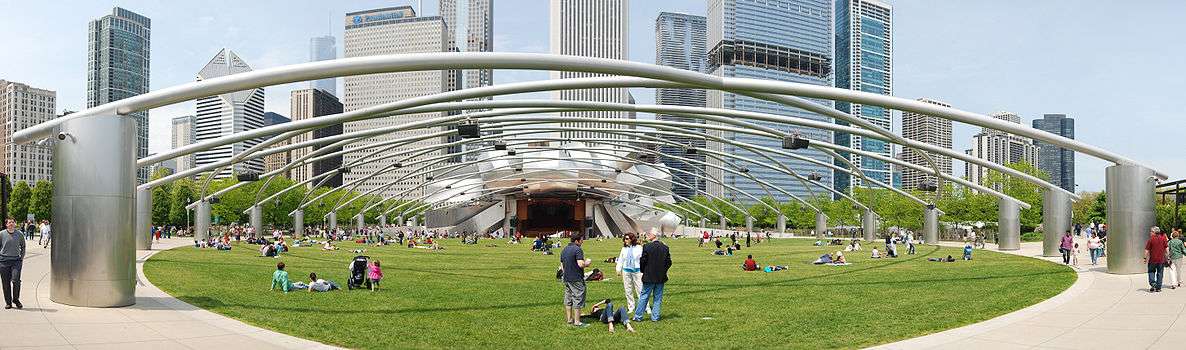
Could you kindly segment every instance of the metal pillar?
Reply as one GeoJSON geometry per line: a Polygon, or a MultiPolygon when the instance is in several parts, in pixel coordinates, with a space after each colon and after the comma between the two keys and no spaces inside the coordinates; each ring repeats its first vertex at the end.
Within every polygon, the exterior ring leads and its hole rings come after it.
{"type": "Polygon", "coordinates": [[[387,218],[385,214],[382,214],[377,217],[379,224],[380,227],[386,227],[387,225],[387,218]]]}
{"type": "Polygon", "coordinates": [[[786,231],[786,216],[780,214],[777,218],[777,227],[780,234],[784,234],[786,231]]]}
{"type": "Polygon", "coordinates": [[[396,225],[402,227],[406,225],[406,223],[405,218],[401,215],[396,217],[396,225]]]}
{"type": "Polygon", "coordinates": [[[364,215],[360,213],[355,216],[357,229],[360,231],[364,229],[365,229],[365,219],[364,215]]]}
{"type": "Polygon", "coordinates": [[[152,198],[151,189],[137,189],[135,192],[135,210],[135,224],[134,231],[137,250],[147,250],[151,249],[152,205],[152,198]]]}
{"type": "Polygon", "coordinates": [[[863,237],[864,241],[870,242],[874,240],[876,235],[878,215],[871,210],[867,209],[862,213],[861,217],[863,237]]]}
{"type": "Polygon", "coordinates": [[[415,227],[419,226],[419,218],[417,215],[413,215],[410,219],[411,223],[411,226],[415,227]]]}
{"type": "Polygon", "coordinates": [[[293,238],[302,238],[304,235],[304,210],[296,209],[293,216],[294,221],[293,238]]]}
{"type": "Polygon", "coordinates": [[[827,229],[827,222],[828,216],[821,212],[817,212],[815,219],[815,233],[817,238],[823,238],[827,229]]]}
{"type": "Polygon", "coordinates": [[[719,228],[723,230],[727,230],[728,229],[726,217],[720,214],[719,219],[719,228]]]}
{"type": "Polygon", "coordinates": [[[337,219],[336,212],[330,212],[326,218],[327,223],[329,231],[336,231],[337,225],[337,219]]]}
{"type": "Polygon", "coordinates": [[[707,221],[707,219],[701,216],[699,224],[700,228],[705,229],[703,228],[708,228],[707,221]]]}
{"type": "Polygon", "coordinates": [[[1065,192],[1046,189],[1043,195],[1043,256],[1059,256],[1060,236],[1071,229],[1072,200],[1065,192]]]}
{"type": "Polygon", "coordinates": [[[208,239],[211,225],[211,204],[205,200],[200,200],[195,209],[194,228],[195,226],[194,236],[195,240],[204,240],[208,239]]]}
{"type": "Polygon", "coordinates": [[[1014,201],[1002,198],[998,200],[998,227],[997,238],[998,250],[1007,251],[1020,249],[1020,206],[1014,201]]]}
{"type": "Polygon", "coordinates": [[[134,118],[115,115],[98,115],[65,120],[57,129],[64,138],[55,143],[53,151],[53,172],[54,186],[52,206],[52,220],[54,227],[54,240],[51,250],[50,299],[61,304],[89,307],[120,307],[135,304],[136,260],[135,190],[136,184],[136,126],[134,118]]]}
{"type": "Polygon", "coordinates": [[[1153,196],[1154,186],[1154,170],[1132,165],[1114,165],[1106,168],[1106,178],[1108,241],[1106,246],[1108,259],[1108,272],[1116,274],[1147,273],[1147,265],[1142,261],[1145,244],[1149,236],[1150,228],[1156,224],[1153,196]]]}
{"type": "Polygon", "coordinates": [[[939,210],[932,206],[928,206],[924,211],[923,241],[927,244],[937,244],[939,240],[939,210]]]}
{"type": "Polygon", "coordinates": [[[249,221],[256,234],[261,237],[264,236],[264,231],[262,215],[262,209],[260,205],[255,205],[250,208],[249,217],[249,221]]]}
{"type": "Polygon", "coordinates": [[[753,217],[748,216],[745,218],[746,230],[746,231],[752,233],[753,231],[753,227],[754,223],[753,221],[753,217]]]}

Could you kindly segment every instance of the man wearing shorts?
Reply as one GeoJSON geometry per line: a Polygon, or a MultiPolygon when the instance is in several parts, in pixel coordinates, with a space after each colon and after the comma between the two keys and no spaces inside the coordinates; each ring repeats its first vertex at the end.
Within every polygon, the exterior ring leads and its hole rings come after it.
{"type": "Polygon", "coordinates": [[[561,267],[563,271],[562,278],[564,286],[564,302],[566,322],[571,325],[580,327],[587,326],[580,321],[580,312],[585,305],[586,291],[584,277],[584,268],[591,265],[591,260],[584,257],[582,247],[584,238],[580,233],[571,235],[571,243],[565,247],[560,255],[561,267]]]}

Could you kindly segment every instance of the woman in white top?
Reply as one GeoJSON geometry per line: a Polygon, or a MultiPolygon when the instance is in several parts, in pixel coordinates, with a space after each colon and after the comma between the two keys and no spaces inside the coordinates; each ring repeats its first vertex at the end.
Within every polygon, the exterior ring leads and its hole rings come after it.
{"type": "MultiPolygon", "coordinates": [[[[1102,254],[1102,248],[1101,239],[1097,235],[1093,233],[1089,233],[1090,238],[1088,240],[1088,247],[1091,258],[1092,265],[1097,265],[1098,259],[1102,254]]],[[[1090,232],[1090,228],[1087,228],[1088,232],[1090,232]]]]}
{"type": "Polygon", "coordinates": [[[640,258],[642,254],[642,247],[635,233],[627,233],[623,238],[623,246],[616,261],[616,271],[618,275],[622,277],[627,305],[627,310],[634,310],[635,302],[638,297],[642,287],[642,273],[640,269],[640,258]]]}

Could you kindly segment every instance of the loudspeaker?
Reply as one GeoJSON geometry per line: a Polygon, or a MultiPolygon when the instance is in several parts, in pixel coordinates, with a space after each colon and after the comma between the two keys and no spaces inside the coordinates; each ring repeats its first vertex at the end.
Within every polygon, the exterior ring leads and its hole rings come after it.
{"type": "Polygon", "coordinates": [[[458,135],[463,138],[476,138],[480,137],[480,126],[477,124],[461,124],[457,126],[458,135]]]}
{"type": "MultiPolygon", "coordinates": [[[[1176,203],[1181,204],[1186,204],[1186,193],[1177,193],[1176,198],[1176,203]]],[[[5,195],[5,198],[7,198],[7,195],[5,195]]]]}
{"type": "Polygon", "coordinates": [[[247,172],[245,173],[241,173],[236,175],[237,180],[240,182],[251,182],[259,180],[259,174],[254,172],[247,172]]]}
{"type": "Polygon", "coordinates": [[[794,150],[807,148],[810,144],[810,140],[793,135],[783,138],[782,148],[787,149],[794,150]]]}
{"type": "Polygon", "coordinates": [[[822,180],[822,176],[814,173],[808,175],[808,180],[813,181],[818,181],[822,180]]]}
{"type": "Polygon", "coordinates": [[[937,186],[935,184],[927,183],[921,183],[917,188],[921,191],[930,192],[934,192],[937,190],[937,186]]]}
{"type": "Polygon", "coordinates": [[[504,142],[500,141],[496,141],[494,144],[494,149],[497,150],[507,150],[507,144],[504,142]]]}

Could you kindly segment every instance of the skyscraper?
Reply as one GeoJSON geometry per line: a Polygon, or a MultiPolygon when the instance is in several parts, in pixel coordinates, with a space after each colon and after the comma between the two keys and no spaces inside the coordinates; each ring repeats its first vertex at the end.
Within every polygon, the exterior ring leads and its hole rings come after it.
{"type": "MultiPolygon", "coordinates": [[[[339,114],[343,112],[343,105],[333,95],[318,89],[292,90],[290,99],[291,109],[291,116],[294,122],[327,115],[339,114]]],[[[317,176],[342,166],[342,155],[333,157],[291,169],[289,176],[295,181],[300,182],[308,179],[312,176],[317,176]]],[[[307,141],[341,134],[343,130],[343,124],[335,124],[312,131],[300,134],[290,139],[293,144],[307,141]]],[[[323,146],[316,146],[309,148],[301,148],[290,151],[293,160],[301,158],[313,151],[320,149],[323,146]]],[[[323,186],[334,187],[342,186],[342,173],[333,175],[323,186]]],[[[342,149],[339,147],[329,152],[336,152],[342,149]]],[[[308,184],[310,188],[320,181],[308,184]]]]}
{"type": "MultiPolygon", "coordinates": [[[[628,0],[551,0],[549,23],[550,52],[554,54],[628,60],[628,0]]],[[[626,88],[600,88],[596,89],[564,90],[552,92],[553,99],[626,103],[631,103],[632,98],[626,88]]],[[[612,112],[564,112],[561,116],[572,116],[602,118],[632,118],[633,114],[626,112],[612,112]]],[[[552,71],[550,75],[552,79],[561,79],[599,76],[603,74],[552,71]]],[[[561,132],[562,137],[600,137],[617,138],[611,135],[577,132],[561,132]]],[[[628,128],[619,124],[600,123],[596,124],[580,124],[581,126],[607,128],[628,128]]]]}
{"type": "MultiPolygon", "coordinates": [[[[195,130],[195,140],[199,142],[263,127],[264,123],[264,105],[265,93],[263,87],[218,95],[199,98],[196,104],[197,108],[195,130]]],[[[229,49],[221,49],[196,76],[197,81],[251,71],[250,66],[229,49]]],[[[195,158],[195,166],[201,166],[231,158],[260,143],[261,139],[252,139],[197,152],[195,158]]],[[[215,175],[215,178],[223,178],[238,174],[250,172],[259,173],[263,171],[263,159],[253,158],[224,169],[215,175]]]]}
{"type": "MultiPolygon", "coordinates": [[[[678,13],[661,12],[656,20],[655,30],[656,46],[656,64],[703,73],[707,60],[706,38],[707,24],[707,17],[678,13]]],[[[674,105],[704,107],[706,103],[706,91],[702,89],[675,89],[661,88],[656,90],[656,103],[662,105],[674,105]]],[[[700,177],[677,171],[673,175],[672,189],[676,194],[689,198],[706,189],[706,182],[700,177]]],[[[664,155],[661,159],[667,167],[684,171],[703,176],[704,168],[703,164],[691,164],[664,155]]],[[[705,155],[698,153],[691,154],[680,148],[666,145],[659,148],[663,154],[704,161],[705,155]]],[[[692,147],[705,147],[705,140],[698,138],[664,136],[669,140],[692,147]]],[[[684,122],[703,122],[699,119],[669,115],[658,114],[656,119],[684,122]]]]}
{"type": "MultiPolygon", "coordinates": [[[[1050,182],[1068,191],[1075,192],[1075,151],[1065,149],[1046,142],[1034,140],[1039,149],[1038,167],[1050,176],[1050,182]]],[[[1044,114],[1043,119],[1036,119],[1031,122],[1033,128],[1048,132],[1071,139],[1075,138],[1074,118],[1069,118],[1064,114],[1044,114]]]]}
{"type": "MultiPolygon", "coordinates": [[[[344,44],[346,57],[358,57],[374,55],[437,52],[449,51],[447,26],[441,16],[418,17],[410,5],[347,13],[344,44]]],[[[350,111],[405,99],[445,92],[452,74],[446,71],[418,71],[411,72],[375,74],[345,77],[344,110],[350,111]]],[[[384,174],[375,177],[358,187],[359,191],[369,191],[409,174],[414,167],[390,168],[399,157],[364,162],[353,168],[344,178],[347,183],[382,169],[384,174]]],[[[348,122],[344,126],[345,133],[410,123],[443,116],[440,112],[402,115],[348,122]]],[[[421,186],[427,174],[417,173],[378,193],[392,195],[408,189],[410,197],[421,195],[421,186]]],[[[445,142],[445,138],[431,138],[403,145],[380,153],[378,157],[436,146],[445,142]]],[[[368,142],[379,142],[443,131],[438,127],[389,133],[369,139],[368,142]]],[[[367,149],[345,153],[344,162],[352,162],[367,154],[367,149]]],[[[445,154],[438,150],[415,158],[420,159],[445,154]]],[[[359,149],[367,144],[351,144],[347,149],[359,149]]]]}
{"type": "MultiPolygon", "coordinates": [[[[462,52],[493,52],[493,30],[494,26],[493,7],[494,0],[440,0],[440,6],[441,16],[444,21],[449,32],[448,46],[462,52]]],[[[468,69],[463,72],[464,88],[469,88],[492,85],[493,79],[493,69],[468,69]]]]}
{"type": "MultiPolygon", "coordinates": [[[[151,22],[149,18],[115,6],[111,14],[89,22],[89,37],[88,73],[87,80],[88,92],[87,107],[93,107],[149,92],[151,22]]],[[[148,110],[130,114],[137,122],[137,138],[138,142],[137,159],[146,157],[148,153],[148,110]]],[[[137,173],[138,183],[145,183],[148,178],[148,167],[140,167],[137,173]]]]}
{"type": "Polygon", "coordinates": [[[56,92],[32,87],[22,83],[0,80],[0,137],[3,137],[2,144],[3,150],[0,154],[0,170],[9,175],[10,182],[14,184],[22,181],[32,185],[41,180],[52,180],[52,149],[48,146],[36,144],[16,144],[11,141],[12,134],[22,129],[56,118],[56,92]]]}
{"type": "MultiPolygon", "coordinates": [[[[832,17],[831,0],[750,1],[746,0],[711,0],[708,4],[708,72],[717,76],[764,79],[828,86],[832,62],[832,17]]],[[[771,102],[719,91],[709,91],[707,106],[735,110],[769,113],[829,122],[832,118],[771,102]]],[[[759,166],[746,166],[750,174],[797,195],[823,195],[820,189],[806,187],[791,176],[759,166]]],[[[830,142],[834,139],[832,131],[775,123],[747,120],[754,123],[801,135],[809,139],[830,142]]],[[[776,155],[777,160],[800,172],[819,175],[821,183],[833,183],[832,168],[776,155]]],[[[705,169],[711,174],[740,189],[752,194],[765,194],[767,189],[747,177],[712,169],[705,169]]],[[[779,149],[782,144],[781,140],[724,132],[715,132],[723,138],[779,149]]],[[[717,142],[708,142],[709,148],[757,159],[761,157],[741,148],[717,142]]],[[[814,149],[792,151],[822,162],[833,162],[831,156],[814,149]]],[[[707,191],[748,202],[747,198],[710,183],[707,191]]],[[[777,200],[788,201],[789,197],[769,188],[777,200]]],[[[833,106],[830,100],[812,100],[828,107],[833,106]]]]}
{"type": "MultiPolygon", "coordinates": [[[[935,117],[912,112],[903,112],[902,123],[902,136],[907,139],[921,142],[948,149],[953,148],[952,133],[952,121],[948,119],[935,117]]],[[[921,183],[929,183],[935,185],[940,185],[936,177],[914,169],[903,167],[901,184],[903,189],[917,189],[921,183]]],[[[924,166],[930,169],[931,165],[917,151],[911,148],[905,148],[902,154],[902,159],[912,164],[924,166]]],[[[936,154],[930,154],[942,172],[950,175],[952,171],[952,161],[950,157],[936,154]]],[[[950,104],[920,97],[919,101],[951,108],[950,104]]]]}
{"type": "MultiPolygon", "coordinates": [[[[264,163],[263,172],[269,172],[281,169],[286,165],[291,162],[291,151],[272,154],[265,156],[263,160],[264,163]]],[[[289,118],[274,112],[265,112],[263,119],[265,127],[275,125],[286,123],[291,121],[289,118]]],[[[281,147],[288,145],[289,139],[269,146],[270,148],[281,147]]],[[[287,176],[289,174],[281,174],[287,176]]]]}
{"type": "MultiPolygon", "coordinates": [[[[971,156],[1004,165],[1021,162],[1033,165],[1038,161],[1037,148],[1031,139],[997,130],[983,127],[981,132],[973,137],[973,148],[965,152],[971,156]]],[[[977,183],[982,183],[987,175],[989,169],[965,162],[965,177],[970,181],[977,183]]],[[[1014,123],[1020,124],[1020,116],[1010,112],[1000,112],[992,115],[992,117],[1014,123]]]]}
{"type": "MultiPolygon", "coordinates": [[[[332,60],[337,58],[336,39],[331,35],[315,37],[310,39],[310,52],[309,61],[312,62],[327,60],[332,60]]],[[[337,78],[326,78],[310,82],[310,88],[319,89],[327,92],[332,95],[337,95],[337,78]]]]}
{"type": "MultiPolygon", "coordinates": [[[[196,123],[196,118],[191,115],[186,116],[176,117],[172,119],[172,148],[174,149],[195,143],[196,139],[195,133],[196,123]]],[[[195,158],[195,154],[189,154],[175,159],[177,159],[175,171],[180,172],[194,168],[195,158]]]]}
{"type": "MultiPolygon", "coordinates": [[[[887,95],[892,95],[892,6],[878,0],[835,0],[835,87],[887,95]]],[[[843,101],[835,101],[836,108],[887,130],[894,130],[890,110],[879,106],[855,104],[843,101]]],[[[892,149],[886,141],[837,132],[834,136],[834,143],[856,149],[879,153],[888,157],[894,156],[892,149]]],[[[886,183],[891,181],[890,167],[886,162],[845,152],[850,161],[860,167],[867,177],[886,183]]],[[[836,172],[834,187],[841,190],[860,185],[861,178],[842,172],[836,172]]],[[[848,125],[846,121],[836,120],[837,124],[848,125]]],[[[842,160],[836,160],[836,165],[846,165],[842,160]]],[[[904,178],[902,183],[907,184],[908,180],[904,178]]]]}

